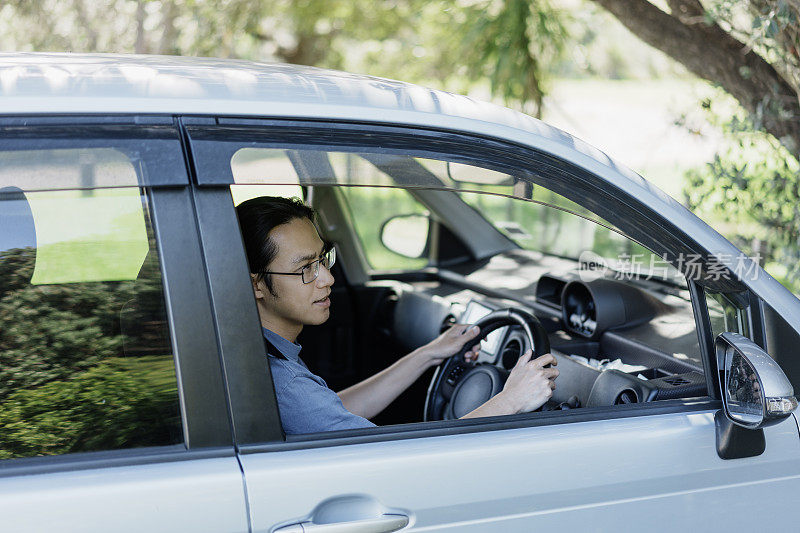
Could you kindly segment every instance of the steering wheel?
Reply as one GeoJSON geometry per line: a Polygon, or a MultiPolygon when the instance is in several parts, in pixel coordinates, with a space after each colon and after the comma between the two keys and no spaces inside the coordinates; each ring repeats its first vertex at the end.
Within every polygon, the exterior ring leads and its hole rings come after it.
{"type": "Polygon", "coordinates": [[[475,323],[480,329],[479,337],[470,340],[454,355],[447,359],[436,371],[429,386],[425,404],[424,421],[456,419],[470,412],[501,391],[510,372],[502,366],[502,358],[496,364],[484,363],[469,363],[464,360],[465,353],[474,345],[487,337],[491,332],[508,325],[521,327],[526,345],[522,347],[520,354],[531,348],[535,358],[550,352],[549,339],[544,328],[535,316],[523,310],[507,308],[492,312],[475,323]]]}

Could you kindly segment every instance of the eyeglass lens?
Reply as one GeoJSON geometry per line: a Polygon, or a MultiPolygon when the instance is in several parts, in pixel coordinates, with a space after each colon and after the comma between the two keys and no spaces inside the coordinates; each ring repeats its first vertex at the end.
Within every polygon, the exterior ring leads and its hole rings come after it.
{"type": "Polygon", "coordinates": [[[319,273],[320,265],[321,264],[327,269],[331,268],[335,262],[336,257],[335,248],[332,248],[319,259],[308,265],[301,270],[303,283],[307,284],[312,282],[317,279],[319,273]]]}

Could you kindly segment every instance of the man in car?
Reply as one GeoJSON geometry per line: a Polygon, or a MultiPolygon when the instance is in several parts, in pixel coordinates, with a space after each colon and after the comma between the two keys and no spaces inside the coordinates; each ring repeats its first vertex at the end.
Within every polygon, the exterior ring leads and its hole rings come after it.
{"type": "MultiPolygon", "coordinates": [[[[429,343],[416,349],[379,373],[338,393],[328,388],[324,380],[310,372],[299,356],[301,348],[295,341],[305,325],[323,324],[330,315],[330,293],[334,279],[329,270],[335,260],[335,250],[326,246],[319,235],[314,222],[315,212],[299,200],[276,197],[260,197],[243,202],[237,209],[262,328],[268,347],[270,367],[276,392],[282,425],[286,434],[293,434],[370,427],[374,426],[369,420],[385,408],[430,367],[440,364],[478,336],[478,328],[467,325],[455,325],[429,343]]],[[[533,360],[530,350],[519,358],[502,391],[468,414],[464,418],[520,413],[536,409],[551,397],[558,371],[545,365],[556,365],[556,359],[549,353],[533,360]]],[[[480,344],[475,344],[464,357],[469,361],[477,358],[480,344]]]]}

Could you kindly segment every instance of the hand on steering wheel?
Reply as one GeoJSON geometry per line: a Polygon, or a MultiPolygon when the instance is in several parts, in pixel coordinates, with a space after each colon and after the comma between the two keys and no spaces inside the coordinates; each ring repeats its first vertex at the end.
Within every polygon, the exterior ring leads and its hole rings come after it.
{"type": "Polygon", "coordinates": [[[448,329],[432,341],[417,349],[424,354],[430,366],[435,366],[441,364],[454,353],[461,353],[465,362],[476,362],[480,349],[480,338],[478,338],[481,329],[478,326],[466,324],[455,324],[448,329]]]}
{"type": "Polygon", "coordinates": [[[516,414],[531,411],[541,406],[551,398],[555,385],[554,380],[560,372],[552,366],[558,364],[553,354],[547,354],[532,360],[532,350],[527,350],[518,360],[511,371],[501,393],[506,396],[506,400],[516,414]]]}
{"type": "MultiPolygon", "coordinates": [[[[501,327],[509,325],[517,326],[521,329],[528,347],[537,358],[549,352],[549,342],[546,331],[532,314],[516,309],[503,309],[488,314],[475,324],[479,329],[479,335],[464,345],[462,349],[445,361],[434,376],[428,391],[425,409],[425,420],[436,420],[458,418],[478,407],[503,389],[509,372],[499,364],[477,364],[465,363],[465,356],[474,346],[475,342],[483,339],[491,332],[501,327]]],[[[512,388],[519,395],[523,389],[516,387],[512,382],[512,388]]],[[[515,406],[520,398],[514,396],[515,406]]],[[[467,356],[466,360],[475,360],[471,357],[467,356]]]]}

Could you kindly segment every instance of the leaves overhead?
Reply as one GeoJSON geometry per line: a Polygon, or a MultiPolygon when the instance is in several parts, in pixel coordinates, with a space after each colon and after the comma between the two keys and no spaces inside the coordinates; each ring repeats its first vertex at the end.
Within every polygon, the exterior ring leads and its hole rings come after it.
{"type": "Polygon", "coordinates": [[[501,2],[483,2],[469,7],[463,45],[465,49],[465,61],[473,78],[488,78],[491,82],[492,93],[502,97],[507,103],[520,105],[528,111],[537,116],[541,115],[544,92],[544,80],[547,75],[546,67],[558,61],[566,43],[567,30],[562,20],[565,16],[546,1],[516,0],[506,0],[501,2]]]}
{"type": "Polygon", "coordinates": [[[39,2],[13,0],[0,9],[0,31],[6,50],[132,53],[224,57],[285,62],[348,70],[464,90],[489,79],[493,94],[513,105],[540,114],[547,73],[560,56],[566,37],[563,13],[546,0],[386,0],[148,0],[43,0],[39,2]]]}

